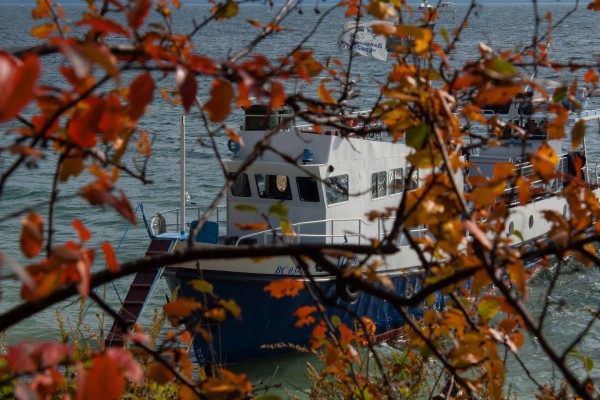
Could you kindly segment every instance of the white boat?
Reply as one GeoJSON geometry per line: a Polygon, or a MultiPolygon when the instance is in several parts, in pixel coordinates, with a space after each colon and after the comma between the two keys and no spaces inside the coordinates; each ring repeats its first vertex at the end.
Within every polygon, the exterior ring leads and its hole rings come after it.
{"type": "MultiPolygon", "coordinates": [[[[201,249],[267,245],[275,243],[331,245],[368,245],[385,237],[394,223],[394,217],[368,218],[369,212],[397,207],[402,197],[422,184],[421,176],[428,172],[411,169],[406,158],[415,150],[402,142],[393,142],[384,132],[360,136],[335,128],[316,129],[311,126],[292,126],[293,115],[288,109],[272,110],[256,105],[246,110],[240,145],[232,140],[228,145],[232,157],[224,161],[228,172],[237,177],[227,194],[226,208],[218,210],[216,220],[205,221],[196,235],[193,246],[201,249]],[[256,145],[273,129],[280,129],[270,142],[271,150],[267,149],[245,169],[240,170],[256,145]],[[291,225],[286,229],[280,228],[284,205],[291,225]],[[255,230],[260,222],[266,222],[270,229],[255,230]]],[[[163,274],[171,290],[179,289],[179,296],[199,299],[204,305],[217,304],[222,300],[233,300],[242,307],[241,317],[218,322],[197,315],[186,320],[189,327],[199,326],[212,335],[214,341],[209,344],[201,334],[194,338],[194,351],[199,362],[228,363],[290,349],[287,344],[294,346],[307,344],[313,326],[296,327],[297,316],[293,314],[299,307],[315,304],[307,289],[294,296],[275,300],[264,287],[285,277],[316,286],[327,299],[373,321],[379,334],[394,332],[402,327],[404,321],[398,310],[379,297],[360,292],[347,285],[313,261],[306,264],[313,283],[290,256],[277,256],[264,259],[233,259],[205,260],[166,267],[163,274]],[[211,283],[214,295],[196,291],[192,285],[200,279],[211,283]]],[[[495,164],[510,162],[525,175],[532,174],[531,164],[520,161],[524,153],[533,153],[543,145],[549,146],[562,157],[557,169],[564,174],[550,182],[533,182],[534,194],[526,205],[519,204],[514,188],[504,191],[511,211],[505,225],[507,234],[518,233],[521,245],[543,240],[552,226],[542,215],[545,210],[553,210],[566,216],[570,212],[566,200],[559,195],[569,176],[579,174],[591,185],[598,187],[598,166],[585,161],[585,147],[563,154],[561,140],[549,140],[544,128],[545,115],[527,112],[527,96],[517,98],[505,109],[485,110],[486,117],[496,115],[530,132],[527,142],[517,141],[509,135],[495,138],[502,146],[480,148],[468,155],[471,165],[468,174],[490,177],[495,164]]],[[[393,254],[371,258],[382,262],[376,273],[387,278],[396,293],[403,294],[419,286],[422,273],[421,262],[405,234],[400,234],[395,243],[398,251],[393,254]]],[[[198,221],[185,222],[180,210],[156,213],[147,224],[152,239],[148,252],[170,252],[188,248],[188,231],[196,227],[198,221]]],[[[361,263],[359,256],[351,259],[341,257],[333,259],[339,270],[361,263]]],[[[570,113],[570,119],[600,119],[600,110],[570,113]]],[[[333,306],[325,310],[329,316],[337,315],[342,322],[351,323],[352,316],[333,306]]],[[[424,225],[409,228],[410,235],[417,238],[427,234],[424,225]]],[[[433,307],[443,307],[444,298],[438,293],[433,307]]],[[[413,314],[421,314],[425,304],[410,309],[413,314]]],[[[466,177],[458,175],[460,190],[471,190],[462,187],[466,177]]],[[[364,117],[356,113],[350,120],[361,121],[364,117]]]]}

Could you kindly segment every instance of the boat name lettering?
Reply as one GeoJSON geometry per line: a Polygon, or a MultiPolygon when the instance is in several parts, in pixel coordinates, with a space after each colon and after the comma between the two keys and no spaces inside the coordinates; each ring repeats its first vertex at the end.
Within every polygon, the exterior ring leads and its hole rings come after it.
{"type": "Polygon", "coordinates": [[[359,261],[357,258],[353,258],[349,259],[345,257],[341,257],[338,259],[337,268],[340,269],[344,268],[345,265],[352,265],[356,266],[359,265],[359,261]]]}
{"type": "Polygon", "coordinates": [[[274,274],[279,275],[301,275],[301,271],[299,268],[290,266],[277,266],[276,270],[275,270],[274,274]]]}

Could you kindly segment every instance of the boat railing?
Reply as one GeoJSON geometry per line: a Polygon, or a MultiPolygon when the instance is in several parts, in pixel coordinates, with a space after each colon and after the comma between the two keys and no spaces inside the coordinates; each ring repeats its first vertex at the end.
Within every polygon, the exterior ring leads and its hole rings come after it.
{"type": "MultiPolygon", "coordinates": [[[[249,234],[237,238],[235,246],[242,244],[270,244],[278,241],[282,243],[291,244],[307,243],[308,242],[324,244],[372,244],[373,239],[381,240],[388,234],[394,218],[378,219],[376,223],[368,223],[359,218],[348,218],[346,219],[327,219],[295,223],[291,225],[291,233],[284,232],[281,228],[275,228],[249,234]],[[323,233],[313,233],[316,229],[323,233]]],[[[423,237],[426,230],[423,226],[409,230],[413,237],[423,237]]]]}
{"type": "MultiPolygon", "coordinates": [[[[157,213],[151,217],[149,225],[152,235],[159,235],[166,232],[181,232],[181,208],[172,208],[174,209],[165,210],[157,213]]],[[[197,206],[185,207],[186,219],[185,217],[186,225],[184,231],[188,232],[190,223],[194,220],[198,220],[205,214],[205,210],[197,206]]],[[[226,205],[219,205],[216,210],[216,221],[223,232],[226,230],[227,216],[226,209],[226,205]]]]}
{"type": "MultiPolygon", "coordinates": [[[[546,183],[540,179],[534,181],[529,184],[531,192],[531,199],[534,201],[554,195],[565,187],[569,179],[569,175],[573,175],[575,166],[572,157],[574,153],[561,154],[556,170],[560,175],[546,183]]],[[[599,166],[596,162],[593,169],[588,165],[581,166],[581,172],[588,183],[598,185],[599,170],[599,166]]],[[[522,162],[518,159],[512,159],[511,162],[515,163],[515,170],[518,175],[525,177],[533,176],[535,174],[531,162],[522,162]]],[[[512,206],[519,205],[519,190],[516,186],[505,189],[503,198],[512,206]]]]}

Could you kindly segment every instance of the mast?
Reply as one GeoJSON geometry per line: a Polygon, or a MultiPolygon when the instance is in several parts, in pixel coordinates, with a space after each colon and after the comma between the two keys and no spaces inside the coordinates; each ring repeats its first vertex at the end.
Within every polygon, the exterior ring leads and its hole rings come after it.
{"type": "Polygon", "coordinates": [[[185,115],[181,115],[180,132],[180,213],[181,211],[180,220],[181,225],[180,232],[181,238],[184,239],[185,237],[185,205],[186,201],[185,190],[185,115]]]}

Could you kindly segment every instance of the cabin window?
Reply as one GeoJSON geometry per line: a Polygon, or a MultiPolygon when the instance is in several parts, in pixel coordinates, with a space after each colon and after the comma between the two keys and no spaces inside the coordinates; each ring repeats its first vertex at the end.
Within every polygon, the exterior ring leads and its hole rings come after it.
{"type": "Polygon", "coordinates": [[[301,201],[310,202],[318,202],[320,201],[318,185],[316,179],[312,177],[296,177],[297,184],[299,197],[301,201]]]}
{"type": "Polygon", "coordinates": [[[231,192],[233,196],[240,197],[251,197],[251,192],[248,175],[245,173],[241,173],[236,181],[231,188],[231,192]]]}
{"type": "Polygon", "coordinates": [[[335,204],[340,203],[348,201],[349,185],[348,178],[348,174],[327,178],[325,182],[327,205],[335,204]]]}
{"type": "Polygon", "coordinates": [[[403,170],[402,168],[398,168],[390,171],[389,174],[389,195],[397,194],[401,193],[403,188],[404,179],[403,170]]]}
{"type": "Polygon", "coordinates": [[[287,200],[291,200],[292,197],[290,185],[288,177],[283,175],[276,175],[256,174],[255,176],[259,197],[268,199],[287,200]]]}
{"type": "Polygon", "coordinates": [[[387,192],[387,187],[386,174],[385,170],[381,172],[377,172],[372,174],[372,182],[371,187],[372,199],[376,199],[378,198],[385,197],[387,192]]]}

